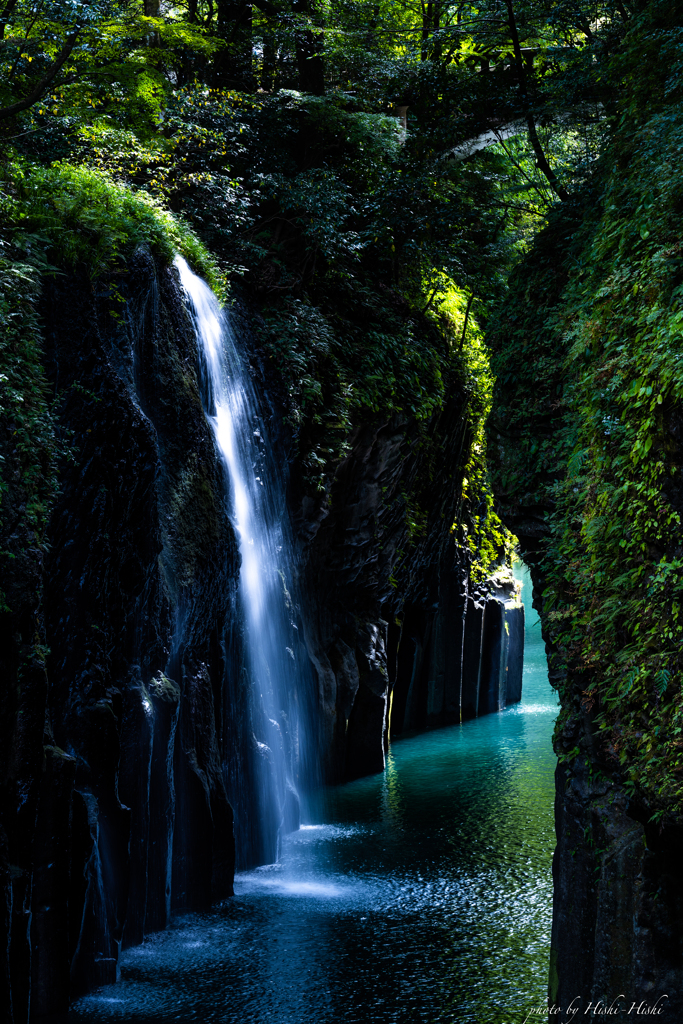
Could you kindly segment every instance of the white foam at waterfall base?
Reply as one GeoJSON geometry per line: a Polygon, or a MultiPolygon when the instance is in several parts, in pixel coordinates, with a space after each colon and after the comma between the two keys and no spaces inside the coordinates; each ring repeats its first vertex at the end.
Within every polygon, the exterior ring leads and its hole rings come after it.
{"type": "MultiPolygon", "coordinates": [[[[299,680],[290,601],[292,555],[282,477],[272,453],[248,366],[239,350],[228,317],[223,313],[212,290],[192,272],[185,260],[178,256],[175,261],[206,369],[204,404],[220,455],[228,475],[227,504],[240,549],[239,609],[245,626],[244,663],[251,685],[249,722],[253,729],[249,763],[237,766],[238,785],[251,786],[250,796],[235,799],[236,813],[235,831],[239,863],[240,847],[255,830],[277,838],[275,849],[264,844],[262,858],[275,859],[284,817],[287,794],[296,794],[293,778],[296,769],[288,760],[284,747],[301,750],[302,736],[294,698],[299,680]],[[286,721],[288,737],[281,732],[286,721]]],[[[242,861],[258,859],[259,854],[242,850],[242,861]]]]}

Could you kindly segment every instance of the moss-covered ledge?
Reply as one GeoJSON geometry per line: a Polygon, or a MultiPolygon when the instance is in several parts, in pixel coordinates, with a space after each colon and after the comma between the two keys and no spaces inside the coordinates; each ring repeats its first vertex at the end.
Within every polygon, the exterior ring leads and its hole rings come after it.
{"type": "Polygon", "coordinates": [[[510,291],[488,331],[497,381],[491,424],[494,484],[503,521],[518,534],[531,569],[554,681],[563,706],[556,726],[558,847],[555,862],[555,903],[551,997],[559,1003],[625,995],[651,1003],[666,994],[666,1012],[672,1020],[683,1011],[683,938],[679,876],[683,814],[683,674],[682,561],[683,281],[679,220],[683,202],[683,109],[679,86],[666,72],[680,48],[680,6],[653,3],[641,5],[629,27],[623,56],[611,68],[619,103],[609,145],[586,191],[555,211],[510,284],[510,291]]]}

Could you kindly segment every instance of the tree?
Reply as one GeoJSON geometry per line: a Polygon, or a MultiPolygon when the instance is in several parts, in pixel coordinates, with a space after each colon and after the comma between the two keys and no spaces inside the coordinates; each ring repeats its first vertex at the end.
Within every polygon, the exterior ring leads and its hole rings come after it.
{"type": "MultiPolygon", "coordinates": [[[[55,83],[57,77],[69,60],[82,30],[82,25],[76,25],[74,29],[67,37],[61,50],[50,63],[40,79],[32,85],[29,92],[22,98],[0,109],[0,119],[6,119],[14,116],[34,105],[44,96],[48,88],[55,83]]],[[[3,21],[3,29],[6,22],[3,21]]]]}

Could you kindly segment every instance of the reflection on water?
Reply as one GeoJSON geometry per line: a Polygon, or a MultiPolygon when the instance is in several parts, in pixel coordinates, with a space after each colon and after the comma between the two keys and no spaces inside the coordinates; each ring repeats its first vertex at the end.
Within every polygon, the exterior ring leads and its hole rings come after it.
{"type": "Polygon", "coordinates": [[[359,780],[330,792],[325,824],[306,826],[288,838],[282,862],[236,876],[236,896],[207,915],[191,915],[122,955],[122,981],[81,1000],[68,1016],[70,1024],[200,1022],[207,1024],[302,1024],[424,1022],[517,1024],[546,997],[551,903],[550,865],[553,846],[553,757],[550,740],[557,705],[547,680],[547,666],[526,582],[527,627],[523,702],[504,712],[394,743],[384,775],[359,780]]]}

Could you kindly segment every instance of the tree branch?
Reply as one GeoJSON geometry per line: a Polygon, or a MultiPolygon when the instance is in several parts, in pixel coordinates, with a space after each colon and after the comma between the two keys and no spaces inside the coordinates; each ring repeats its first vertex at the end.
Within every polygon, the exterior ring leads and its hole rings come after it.
{"type": "Polygon", "coordinates": [[[474,297],[473,293],[470,293],[467,304],[462,332],[460,341],[459,350],[463,351],[467,330],[471,306],[474,297]]]}
{"type": "Polygon", "coordinates": [[[528,96],[526,74],[514,13],[512,0],[506,0],[506,5],[508,12],[508,22],[517,68],[521,100],[528,129],[529,138],[536,157],[538,166],[559,198],[565,202],[568,198],[568,194],[566,190],[559,182],[546,157],[540,141],[528,96]]]}
{"type": "Polygon", "coordinates": [[[533,188],[539,195],[544,202],[548,203],[548,195],[542,191],[541,187],[533,181],[533,180],[520,164],[515,159],[510,149],[506,146],[501,133],[494,129],[498,143],[500,144],[512,164],[522,175],[529,184],[530,188],[533,188]]]}
{"type": "Polygon", "coordinates": [[[8,0],[0,15],[0,39],[4,38],[5,29],[8,23],[13,10],[16,5],[16,0],[8,0]]]}
{"type": "Polygon", "coordinates": [[[24,98],[5,108],[0,108],[0,120],[11,117],[30,107],[40,99],[47,88],[54,79],[68,59],[74,47],[81,30],[79,25],[67,39],[60,53],[55,61],[29,94],[24,98]]]}

